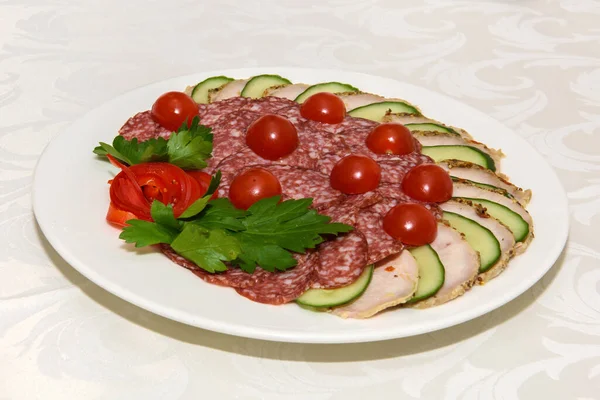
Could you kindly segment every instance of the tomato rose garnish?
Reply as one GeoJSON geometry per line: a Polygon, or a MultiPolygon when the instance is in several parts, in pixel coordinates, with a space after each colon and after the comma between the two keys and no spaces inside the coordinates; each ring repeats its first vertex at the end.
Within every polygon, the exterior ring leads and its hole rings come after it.
{"type": "Polygon", "coordinates": [[[112,181],[110,189],[110,196],[112,205],[119,210],[130,213],[143,220],[151,221],[150,207],[153,201],[157,200],[163,203],[173,205],[174,216],[177,217],[195,201],[202,196],[203,192],[198,182],[183,170],[175,165],[161,162],[136,164],[128,167],[109,156],[111,162],[122,170],[112,181]]]}

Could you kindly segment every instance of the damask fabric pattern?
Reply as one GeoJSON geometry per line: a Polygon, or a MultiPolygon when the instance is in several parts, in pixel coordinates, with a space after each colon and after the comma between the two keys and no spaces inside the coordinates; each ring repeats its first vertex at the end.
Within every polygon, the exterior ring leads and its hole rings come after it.
{"type": "Polygon", "coordinates": [[[231,0],[150,2],[139,0],[123,1],[7,0],[0,4],[0,399],[189,399],[193,398],[248,399],[356,399],[363,398],[496,400],[533,399],[600,399],[600,228],[600,2],[592,0],[476,1],[304,0],[248,2],[231,0]],[[125,91],[160,80],[204,70],[271,65],[336,68],[392,77],[444,93],[494,116],[533,144],[557,171],[569,195],[572,229],[566,252],[548,274],[530,290],[501,309],[462,325],[422,336],[376,343],[347,345],[307,345],[274,343],[226,336],[178,324],[136,308],[92,284],[67,265],[45,241],[32,216],[30,191],[33,167],[46,144],[83,113],[125,91]]]}

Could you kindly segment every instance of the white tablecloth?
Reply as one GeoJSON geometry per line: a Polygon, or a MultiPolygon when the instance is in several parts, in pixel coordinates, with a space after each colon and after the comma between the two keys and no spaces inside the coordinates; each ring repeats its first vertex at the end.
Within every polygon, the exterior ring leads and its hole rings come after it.
{"type": "Polygon", "coordinates": [[[281,0],[235,1],[6,0],[0,6],[0,399],[358,399],[362,398],[498,400],[531,399],[600,399],[600,218],[600,2],[592,0],[472,1],[281,0]],[[32,215],[30,191],[33,167],[44,146],[80,115],[125,91],[167,78],[205,70],[272,65],[337,68],[396,78],[450,95],[498,119],[535,145],[557,171],[569,194],[572,229],[567,251],[543,280],[513,302],[485,316],[453,328],[421,336],[377,343],[346,345],[307,345],[274,343],[226,336],[178,324],[130,305],[88,281],[62,260],[43,238],[32,215]]]}

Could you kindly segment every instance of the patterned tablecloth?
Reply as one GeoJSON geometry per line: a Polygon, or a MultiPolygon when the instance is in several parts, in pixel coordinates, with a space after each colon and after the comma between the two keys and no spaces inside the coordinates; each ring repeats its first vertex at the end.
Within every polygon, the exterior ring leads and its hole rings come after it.
{"type": "Polygon", "coordinates": [[[235,1],[4,0],[0,8],[0,399],[326,399],[357,399],[361,398],[499,400],[530,399],[600,399],[600,218],[600,2],[592,0],[470,1],[287,0],[235,1]],[[32,215],[30,188],[35,161],[48,142],[82,114],[125,91],[167,78],[205,70],[272,65],[337,68],[392,77],[444,93],[493,116],[530,141],[557,171],[570,197],[571,234],[567,249],[553,269],[534,287],[509,304],[485,316],[453,328],[421,336],[378,343],[346,345],[307,345],[274,343],[226,336],[178,324],[130,305],[88,281],[60,258],[44,239],[32,215]]]}

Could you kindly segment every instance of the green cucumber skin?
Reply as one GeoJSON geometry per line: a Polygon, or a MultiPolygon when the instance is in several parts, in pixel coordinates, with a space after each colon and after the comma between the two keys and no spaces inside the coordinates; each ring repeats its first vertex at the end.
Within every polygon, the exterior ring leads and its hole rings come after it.
{"type": "Polygon", "coordinates": [[[478,204],[486,208],[488,214],[505,224],[513,233],[516,242],[523,242],[529,234],[530,228],[529,224],[517,213],[505,206],[495,202],[485,199],[461,197],[457,199],[462,199],[470,201],[475,204],[478,204]],[[502,215],[511,215],[511,222],[505,218],[502,218],[502,215]]]}
{"type": "Polygon", "coordinates": [[[438,255],[430,245],[426,245],[415,248],[409,250],[417,262],[419,269],[419,281],[416,292],[412,298],[406,302],[407,304],[414,303],[426,299],[435,295],[443,285],[445,281],[445,269],[438,255]],[[435,264],[427,266],[423,264],[424,260],[417,253],[422,251],[427,251],[429,258],[430,256],[435,264]],[[425,291],[421,288],[425,285],[429,284],[432,279],[436,279],[435,285],[430,285],[429,289],[425,291]],[[433,272],[434,274],[438,274],[437,279],[435,276],[425,277],[421,274],[427,270],[427,273],[433,272]]]}
{"type": "Polygon", "coordinates": [[[437,162],[453,159],[464,161],[468,161],[481,166],[495,172],[496,168],[494,160],[486,153],[474,147],[463,145],[441,145],[437,146],[422,146],[422,153],[431,157],[437,162]],[[480,158],[479,162],[459,157],[456,157],[456,152],[465,150],[469,148],[469,152],[472,152],[480,158]],[[448,154],[448,156],[434,157],[432,151],[438,153],[442,152],[448,154]],[[454,157],[452,154],[452,150],[454,150],[454,157]]]}
{"type": "Polygon", "coordinates": [[[444,218],[449,222],[451,226],[464,235],[465,239],[474,250],[479,252],[481,261],[479,271],[481,273],[488,271],[492,266],[496,264],[502,255],[500,243],[490,230],[476,222],[459,214],[447,211],[443,211],[444,218]],[[482,241],[486,239],[492,242],[491,244],[494,248],[494,255],[485,254],[480,247],[475,241],[482,241]]]}
{"type": "Polygon", "coordinates": [[[322,92],[336,93],[351,92],[358,92],[358,89],[348,84],[337,82],[327,82],[313,85],[309,87],[303,92],[298,95],[294,101],[300,103],[304,102],[307,98],[314,94],[322,92]],[[320,90],[329,87],[327,86],[337,87],[333,91],[328,89],[320,90]]]}
{"type": "Polygon", "coordinates": [[[345,305],[355,300],[363,294],[368,287],[371,281],[374,269],[374,265],[368,265],[359,278],[353,283],[344,287],[336,289],[310,289],[297,299],[296,302],[301,305],[310,309],[315,310],[325,309],[333,307],[345,305]],[[331,300],[331,296],[335,298],[337,294],[346,292],[352,293],[348,295],[340,297],[340,301],[331,300]],[[321,293],[323,294],[323,301],[307,300],[306,297],[315,297],[319,298],[321,293]],[[355,284],[356,291],[352,290],[355,284]]]}
{"type": "MultiPolygon", "coordinates": [[[[241,93],[241,97],[252,97],[250,92],[253,90],[254,86],[258,85],[261,80],[270,80],[273,84],[270,85],[263,88],[262,92],[269,87],[286,84],[291,84],[292,82],[287,79],[282,77],[278,75],[272,75],[267,74],[263,75],[253,76],[246,84],[243,89],[241,93]]],[[[253,97],[254,98],[260,98],[258,97],[253,97]]]]}
{"type": "Polygon", "coordinates": [[[359,107],[349,111],[348,114],[353,117],[362,118],[380,122],[385,115],[387,111],[391,109],[393,113],[404,113],[414,115],[420,115],[417,109],[405,103],[398,101],[383,101],[385,102],[374,103],[359,107]],[[397,107],[401,104],[400,108],[397,107]],[[377,117],[373,116],[377,114],[377,117]]]}
{"type": "Polygon", "coordinates": [[[229,77],[223,76],[214,76],[206,79],[197,84],[192,91],[191,96],[195,102],[204,104],[208,103],[208,90],[215,89],[228,83],[235,79],[229,77]],[[208,88],[202,94],[201,90],[204,90],[204,86],[208,88]],[[206,96],[206,100],[201,97],[205,94],[206,96]]]}
{"type": "Polygon", "coordinates": [[[461,136],[457,132],[450,128],[440,125],[432,123],[415,123],[411,124],[404,124],[410,131],[425,132],[437,132],[455,134],[461,136]]]}

